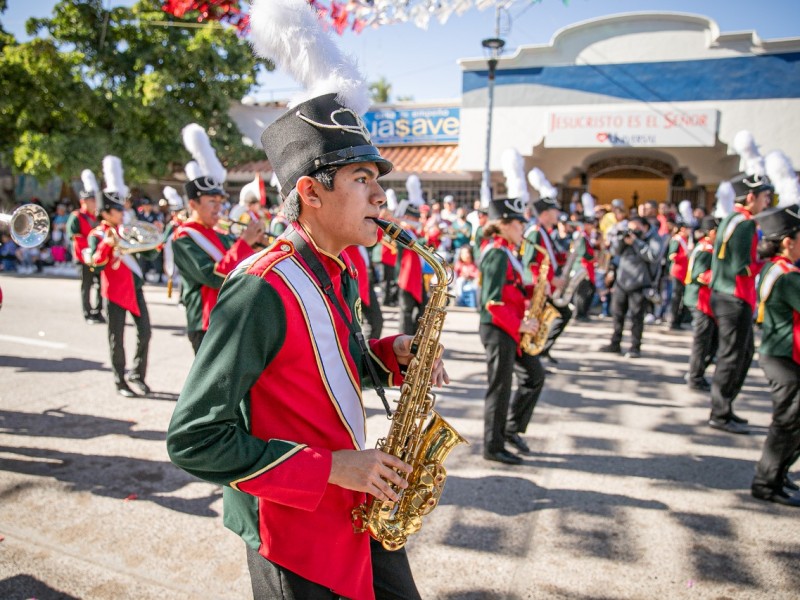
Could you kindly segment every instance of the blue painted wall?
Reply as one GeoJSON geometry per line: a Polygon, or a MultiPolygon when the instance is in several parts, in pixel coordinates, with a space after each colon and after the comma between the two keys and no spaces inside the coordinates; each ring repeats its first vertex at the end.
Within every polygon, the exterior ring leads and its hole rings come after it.
{"type": "MultiPolygon", "coordinates": [[[[651,102],[679,101],[738,100],[800,97],[800,52],[720,59],[664,62],[505,69],[496,71],[495,86],[516,85],[538,85],[610,96],[622,99],[651,102]]],[[[487,87],[488,71],[470,71],[463,74],[463,94],[487,87]]]]}

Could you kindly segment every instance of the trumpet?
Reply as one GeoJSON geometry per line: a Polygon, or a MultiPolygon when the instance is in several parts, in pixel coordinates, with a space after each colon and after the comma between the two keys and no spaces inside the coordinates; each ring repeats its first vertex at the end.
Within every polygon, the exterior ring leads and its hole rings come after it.
{"type": "MultiPolygon", "coordinates": [[[[238,220],[233,220],[227,217],[220,217],[217,223],[217,226],[224,231],[236,238],[241,237],[245,230],[251,223],[252,221],[247,222],[238,220]]],[[[262,235],[266,240],[267,244],[272,244],[276,237],[266,231],[264,231],[262,235]]],[[[256,242],[254,248],[265,248],[268,246],[261,242],[256,242]]]]}
{"type": "Polygon", "coordinates": [[[49,230],[50,221],[46,211],[40,206],[33,204],[27,204],[18,208],[10,215],[0,213],[0,223],[6,224],[9,229],[11,237],[16,244],[22,247],[29,248],[36,247],[45,241],[49,230]]]}

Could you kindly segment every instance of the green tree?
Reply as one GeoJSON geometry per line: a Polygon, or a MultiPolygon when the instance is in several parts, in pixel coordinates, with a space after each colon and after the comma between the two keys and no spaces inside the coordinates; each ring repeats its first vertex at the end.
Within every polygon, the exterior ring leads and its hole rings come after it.
{"type": "Polygon", "coordinates": [[[56,175],[67,178],[76,176],[84,167],[99,171],[101,158],[108,153],[122,157],[128,183],[161,177],[182,166],[190,157],[183,147],[180,132],[184,125],[194,121],[205,127],[223,164],[261,157],[261,153],[242,144],[240,132],[228,114],[231,99],[242,98],[254,84],[258,65],[247,43],[232,30],[213,23],[201,28],[194,27],[191,13],[184,22],[164,13],[158,0],[140,0],[135,6],[105,9],[103,0],[60,0],[50,18],[28,20],[28,34],[40,36],[27,43],[7,43],[0,55],[0,83],[7,92],[0,102],[0,152],[13,158],[14,168],[41,178],[56,175]]]}
{"type": "Polygon", "coordinates": [[[384,103],[389,102],[391,94],[391,85],[383,75],[380,79],[369,84],[369,90],[373,103],[384,103]]]}

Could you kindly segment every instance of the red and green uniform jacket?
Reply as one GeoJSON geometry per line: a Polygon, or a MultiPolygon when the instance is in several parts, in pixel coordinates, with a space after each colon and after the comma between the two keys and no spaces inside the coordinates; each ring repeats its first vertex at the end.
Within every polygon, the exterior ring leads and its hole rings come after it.
{"type": "Polygon", "coordinates": [[[800,365],[800,269],[796,268],[785,256],[776,256],[766,263],[760,275],[758,320],[763,324],[762,339],[759,349],[759,354],[788,358],[800,365]]]}
{"type": "MultiPolygon", "coordinates": [[[[91,231],[88,237],[88,243],[92,253],[92,262],[89,266],[94,271],[101,271],[101,296],[127,310],[138,317],[141,313],[136,296],[136,290],[141,288],[144,282],[140,266],[133,254],[118,254],[115,247],[108,243],[108,231],[116,228],[104,220],[98,226],[91,231]]],[[[156,251],[150,251],[147,255],[156,256],[156,251]]]]}
{"type": "Polygon", "coordinates": [[[670,275],[679,281],[684,282],[687,278],[689,258],[690,253],[687,240],[678,234],[671,238],[668,250],[668,259],[670,262],[670,275]]]}
{"type": "MultiPolygon", "coordinates": [[[[414,252],[405,248],[398,244],[398,258],[400,265],[397,277],[399,288],[409,293],[418,303],[422,303],[424,286],[423,280],[422,259],[414,252]]],[[[418,239],[415,233],[411,230],[407,228],[406,232],[414,239],[418,239]]]]}
{"type": "Polygon", "coordinates": [[[349,246],[343,253],[348,259],[355,269],[357,273],[358,287],[360,300],[363,305],[370,306],[370,298],[369,289],[370,283],[369,272],[370,264],[369,255],[365,247],[361,246],[349,246]]]}
{"type": "Polygon", "coordinates": [[[523,281],[523,268],[505,239],[499,236],[493,236],[483,248],[479,266],[481,285],[480,322],[495,325],[511,337],[518,345],[520,341],[519,327],[524,317],[526,301],[532,293],[532,286],[526,286],[523,281]]]}
{"type": "Polygon", "coordinates": [[[89,246],[88,241],[90,232],[98,225],[96,217],[83,208],[71,212],[66,225],[67,235],[72,244],[72,255],[74,260],[81,263],[84,263],[82,254],[83,250],[89,246]]]}
{"type": "Polygon", "coordinates": [[[589,236],[583,231],[577,233],[576,238],[574,242],[575,246],[574,250],[580,258],[581,265],[586,271],[588,280],[595,286],[595,268],[594,251],[589,236]]]}
{"type": "MultiPolygon", "coordinates": [[[[351,511],[366,500],[365,494],[328,484],[333,451],[365,448],[365,414],[360,389],[371,381],[363,368],[362,354],[341,315],[322,293],[310,270],[288,240],[280,241],[243,262],[228,278],[221,291],[210,325],[184,386],[168,429],[167,446],[173,462],[193,475],[224,486],[224,523],[264,557],[347,598],[373,599],[372,574],[368,533],[354,533],[351,511]]],[[[358,276],[346,259],[315,250],[331,279],[336,297],[351,319],[358,299],[358,276]]],[[[369,357],[385,386],[401,385],[403,379],[392,348],[396,336],[369,341],[369,357]]],[[[293,225],[311,245],[306,233],[293,225]]]]}
{"type": "Polygon", "coordinates": [[[734,211],[724,219],[718,227],[712,258],[712,277],[710,286],[712,290],[734,296],[743,300],[755,310],[756,300],[755,280],[762,264],[757,260],[756,250],[758,239],[756,224],[750,212],[738,204],[734,211]]]}
{"type": "Polygon", "coordinates": [[[557,251],[550,232],[540,225],[534,225],[525,232],[521,251],[526,283],[538,281],[540,269],[545,256],[550,258],[550,267],[547,275],[547,279],[550,286],[548,293],[552,293],[552,283],[558,264],[557,251]],[[536,249],[536,245],[542,247],[546,253],[536,249]]]}
{"type": "Polygon", "coordinates": [[[690,308],[695,308],[713,318],[713,312],[710,305],[710,298],[711,290],[709,286],[712,274],[711,267],[714,247],[709,237],[705,237],[697,243],[690,256],[687,267],[687,272],[684,281],[686,285],[684,292],[684,305],[690,308]]]}
{"type": "Polygon", "coordinates": [[[208,329],[211,312],[216,303],[219,290],[226,277],[236,266],[242,260],[253,254],[252,248],[242,240],[219,233],[196,222],[186,222],[177,228],[173,237],[172,249],[174,260],[182,279],[182,300],[186,309],[187,321],[187,331],[204,331],[208,329]]]}

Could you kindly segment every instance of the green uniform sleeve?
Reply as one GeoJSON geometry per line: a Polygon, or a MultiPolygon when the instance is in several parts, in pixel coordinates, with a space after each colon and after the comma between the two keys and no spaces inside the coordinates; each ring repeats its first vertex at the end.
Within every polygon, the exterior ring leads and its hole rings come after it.
{"type": "Polygon", "coordinates": [[[712,259],[712,254],[709,252],[696,252],[691,273],[691,283],[704,285],[708,285],[709,281],[700,281],[699,277],[711,269],[712,259]]]}
{"type": "Polygon", "coordinates": [[[80,227],[79,218],[74,214],[70,214],[66,226],[66,232],[67,236],[70,241],[77,235],[80,235],[80,227]]]}
{"type": "Polygon", "coordinates": [[[678,251],[679,244],[677,240],[673,239],[669,242],[667,257],[667,261],[666,270],[669,271],[671,265],[674,261],[675,256],[677,255],[678,251]]]}
{"type": "Polygon", "coordinates": [[[174,240],[173,245],[174,260],[182,276],[193,282],[213,288],[220,288],[226,279],[215,271],[216,264],[211,257],[194,242],[191,237],[187,236],[174,240]]]}
{"type": "Polygon", "coordinates": [[[756,234],[756,224],[755,220],[750,219],[744,221],[738,225],[731,239],[727,245],[727,252],[730,253],[731,269],[735,275],[751,275],[750,270],[752,258],[752,244],[753,238],[756,234]]]}
{"type": "MultiPolygon", "coordinates": [[[[88,244],[92,255],[94,255],[99,245],[100,241],[95,235],[90,235],[88,238],[88,244]]],[[[108,263],[104,263],[97,265],[93,264],[90,268],[92,272],[101,272],[106,267],[108,263]]]]}
{"type": "Polygon", "coordinates": [[[225,485],[265,468],[286,452],[286,442],[261,440],[249,434],[249,391],[267,365],[278,353],[284,341],[286,330],[284,308],[276,291],[261,278],[240,273],[230,278],[221,292],[208,330],[187,378],[168,429],[167,446],[172,461],[191,474],[208,481],[225,485]]]}
{"type": "Polygon", "coordinates": [[[787,273],[779,278],[774,293],[780,298],[785,301],[787,305],[791,307],[793,311],[800,313],[800,274],[796,273],[787,273]]]}
{"type": "Polygon", "coordinates": [[[523,281],[527,284],[531,284],[533,279],[531,271],[531,264],[535,261],[537,253],[535,246],[540,244],[540,234],[538,230],[531,233],[528,237],[524,238],[522,252],[521,260],[523,267],[523,281]]]}
{"type": "Polygon", "coordinates": [[[486,305],[491,302],[502,302],[502,290],[505,284],[508,262],[508,258],[505,252],[501,250],[494,249],[487,252],[481,262],[480,268],[481,278],[481,309],[485,310],[486,305]]]}

